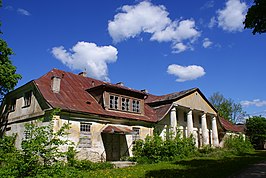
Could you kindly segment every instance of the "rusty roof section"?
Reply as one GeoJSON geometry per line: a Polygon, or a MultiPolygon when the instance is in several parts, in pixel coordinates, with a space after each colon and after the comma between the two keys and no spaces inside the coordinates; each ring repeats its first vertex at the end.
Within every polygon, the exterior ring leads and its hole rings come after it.
{"type": "Polygon", "coordinates": [[[240,133],[238,132],[244,133],[245,126],[243,125],[236,125],[225,119],[221,117],[219,117],[219,120],[222,126],[226,131],[236,132],[240,133]]]}
{"type": "Polygon", "coordinates": [[[144,101],[147,103],[160,103],[165,101],[169,101],[176,100],[183,97],[184,96],[185,96],[199,89],[197,88],[191,88],[193,89],[184,90],[182,91],[169,94],[158,96],[150,94],[149,94],[147,99],[144,101]]]}
{"type": "Polygon", "coordinates": [[[162,105],[154,108],[154,109],[156,112],[158,119],[158,121],[162,120],[166,115],[172,107],[173,104],[171,102],[170,104],[162,105]]]}
{"type": "Polygon", "coordinates": [[[82,76],[56,69],[52,69],[52,70],[44,75],[38,79],[34,81],[39,90],[46,101],[54,108],[59,108],[71,112],[85,113],[98,115],[104,117],[108,117],[115,118],[136,120],[150,122],[157,122],[157,116],[155,111],[145,103],[144,108],[145,115],[133,114],[134,113],[118,112],[108,111],[103,108],[96,100],[93,96],[89,94],[86,90],[87,89],[95,87],[102,85],[106,85],[119,88],[123,88],[124,90],[128,90],[137,91],[126,87],[118,86],[105,82],[91,78],[82,76]],[[54,93],[51,88],[52,77],[54,76],[61,77],[60,89],[60,93],[54,93]]]}
{"type": "Polygon", "coordinates": [[[110,125],[106,127],[102,132],[105,133],[110,133],[115,134],[113,133],[120,134],[134,134],[134,131],[130,129],[131,128],[116,126],[110,125]]]}

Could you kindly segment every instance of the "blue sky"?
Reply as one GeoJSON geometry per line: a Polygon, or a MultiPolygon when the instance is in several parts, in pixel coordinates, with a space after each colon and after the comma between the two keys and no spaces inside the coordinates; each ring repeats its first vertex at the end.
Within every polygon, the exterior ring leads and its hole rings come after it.
{"type": "Polygon", "coordinates": [[[243,29],[242,23],[248,7],[253,3],[249,0],[184,1],[168,0],[137,1],[131,0],[108,0],[88,1],[82,0],[70,1],[56,0],[58,1],[10,0],[3,2],[3,6],[0,11],[2,25],[1,29],[4,33],[2,37],[6,40],[15,53],[11,60],[17,67],[17,72],[23,75],[23,79],[18,83],[18,87],[33,79],[38,78],[53,68],[56,68],[76,73],[86,69],[89,76],[114,83],[122,81],[126,86],[137,89],[147,89],[150,93],[159,95],[197,87],[208,97],[215,92],[220,92],[227,98],[231,98],[236,102],[242,103],[245,111],[251,115],[266,115],[265,48],[266,44],[265,35],[252,35],[251,30],[243,29]]]}

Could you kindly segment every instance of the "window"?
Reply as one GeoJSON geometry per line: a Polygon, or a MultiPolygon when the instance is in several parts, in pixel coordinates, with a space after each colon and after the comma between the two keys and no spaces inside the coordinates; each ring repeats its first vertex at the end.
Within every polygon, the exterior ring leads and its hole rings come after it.
{"type": "Polygon", "coordinates": [[[25,140],[31,139],[30,138],[30,131],[29,130],[25,130],[24,132],[24,136],[25,140]]]}
{"type": "Polygon", "coordinates": [[[110,109],[116,109],[117,111],[118,107],[118,101],[119,97],[118,96],[110,95],[109,102],[110,102],[109,105],[110,109]]]}
{"type": "Polygon", "coordinates": [[[121,101],[122,106],[123,107],[121,107],[123,111],[129,111],[130,109],[130,100],[127,98],[122,98],[122,103],[121,101]]]}
{"type": "Polygon", "coordinates": [[[188,113],[184,112],[184,122],[187,122],[187,114],[188,113]]]}
{"type": "Polygon", "coordinates": [[[90,126],[92,125],[85,123],[81,123],[80,126],[80,132],[90,132],[90,126]]]}
{"type": "Polygon", "coordinates": [[[199,117],[199,124],[201,125],[202,122],[201,117],[200,115],[199,117]]]}
{"type": "Polygon", "coordinates": [[[31,97],[32,93],[30,90],[28,93],[27,91],[24,95],[24,107],[26,107],[30,106],[31,102],[31,97]]]}
{"type": "Polygon", "coordinates": [[[137,100],[133,100],[132,105],[132,111],[135,112],[140,112],[140,102],[137,100]]]}
{"type": "Polygon", "coordinates": [[[91,134],[91,124],[89,123],[80,123],[80,134],[79,143],[78,147],[83,148],[90,148],[92,147],[91,134]]]}
{"type": "Polygon", "coordinates": [[[14,99],[11,99],[10,108],[11,113],[13,111],[15,111],[16,105],[16,98],[12,98],[14,99]]]}
{"type": "Polygon", "coordinates": [[[136,127],[133,127],[134,134],[133,137],[133,142],[140,139],[140,128],[136,127]]]}

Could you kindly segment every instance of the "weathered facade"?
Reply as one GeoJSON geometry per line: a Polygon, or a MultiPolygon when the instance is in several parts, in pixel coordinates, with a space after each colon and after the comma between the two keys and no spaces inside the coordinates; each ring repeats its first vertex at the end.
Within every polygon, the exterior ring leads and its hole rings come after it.
{"type": "Polygon", "coordinates": [[[56,69],[54,69],[43,76],[24,85],[9,93],[2,104],[1,109],[2,116],[6,116],[7,123],[4,124],[7,136],[17,132],[17,148],[26,135],[24,124],[35,120],[39,117],[45,117],[52,109],[57,108],[61,109],[60,115],[54,117],[54,130],[58,129],[65,123],[71,123],[70,135],[68,135],[68,139],[74,142],[79,152],[77,156],[81,159],[89,159],[93,161],[115,161],[120,159],[125,156],[132,156],[132,147],[136,139],[143,139],[148,135],[152,135],[156,132],[163,137],[170,133],[175,134],[179,130],[184,137],[193,136],[197,147],[208,145],[219,147],[218,128],[219,123],[216,109],[211,105],[199,89],[195,88],[188,90],[160,96],[156,96],[148,93],[144,90],[140,91],[125,87],[122,83],[112,84],[87,77],[82,73],[78,75],[56,69]]]}

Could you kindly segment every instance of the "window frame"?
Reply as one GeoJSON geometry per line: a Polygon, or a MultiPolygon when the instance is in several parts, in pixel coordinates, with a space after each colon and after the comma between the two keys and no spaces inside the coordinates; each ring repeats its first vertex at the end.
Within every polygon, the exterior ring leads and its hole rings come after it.
{"type": "Polygon", "coordinates": [[[10,104],[10,112],[14,112],[16,109],[16,102],[17,98],[12,98],[10,104]]]}
{"type": "Polygon", "coordinates": [[[140,104],[140,100],[136,99],[132,99],[132,112],[136,113],[140,113],[141,111],[141,109],[139,108],[141,108],[140,104]]]}
{"type": "Polygon", "coordinates": [[[132,136],[133,143],[136,143],[134,142],[140,139],[140,134],[141,128],[139,127],[132,127],[132,129],[134,133],[132,136]]]}
{"type": "Polygon", "coordinates": [[[31,105],[32,95],[32,91],[27,91],[29,92],[25,92],[23,98],[24,100],[24,104],[23,109],[25,107],[29,107],[31,105]]]}

